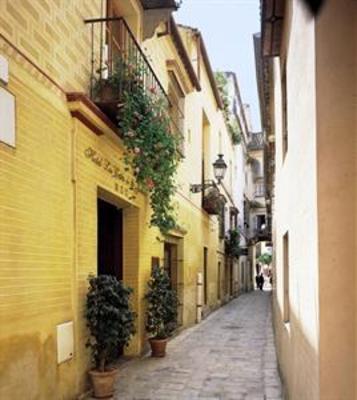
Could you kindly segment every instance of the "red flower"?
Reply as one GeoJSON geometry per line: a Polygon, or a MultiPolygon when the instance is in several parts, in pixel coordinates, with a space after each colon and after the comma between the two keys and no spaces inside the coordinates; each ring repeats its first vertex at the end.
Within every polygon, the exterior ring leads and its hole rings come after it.
{"type": "Polygon", "coordinates": [[[156,94],[156,88],[153,86],[149,88],[150,92],[154,94],[156,94]]]}
{"type": "Polygon", "coordinates": [[[148,189],[151,190],[153,189],[155,185],[154,181],[150,178],[148,178],[146,182],[148,189]]]}

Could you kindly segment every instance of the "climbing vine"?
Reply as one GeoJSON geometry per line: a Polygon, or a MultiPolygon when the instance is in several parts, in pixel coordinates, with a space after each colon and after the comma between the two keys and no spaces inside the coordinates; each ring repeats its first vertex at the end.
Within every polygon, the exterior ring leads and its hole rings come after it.
{"type": "Polygon", "coordinates": [[[223,112],[227,127],[232,139],[233,144],[238,145],[241,141],[241,128],[237,118],[230,109],[230,105],[228,89],[228,82],[226,77],[223,72],[217,71],[215,75],[218,90],[220,94],[223,106],[223,112]]]}
{"type": "Polygon", "coordinates": [[[126,147],[125,160],[132,168],[140,189],[150,195],[150,204],[152,208],[151,225],[157,226],[163,234],[177,226],[172,199],[176,189],[175,182],[175,175],[180,158],[178,151],[179,142],[178,135],[172,132],[166,99],[158,94],[155,85],[146,90],[141,80],[142,74],[138,67],[129,63],[127,69],[126,79],[130,79],[130,85],[123,83],[122,103],[120,105],[118,119],[120,127],[123,133],[123,140],[126,147]]]}
{"type": "Polygon", "coordinates": [[[229,230],[225,237],[225,254],[229,256],[236,259],[239,259],[240,253],[240,233],[238,229],[233,229],[229,230]]]}

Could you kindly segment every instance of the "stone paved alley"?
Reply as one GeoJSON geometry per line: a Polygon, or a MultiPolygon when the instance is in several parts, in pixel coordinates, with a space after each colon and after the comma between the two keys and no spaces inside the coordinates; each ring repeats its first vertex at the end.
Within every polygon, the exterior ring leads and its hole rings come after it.
{"type": "Polygon", "coordinates": [[[170,400],[218,399],[225,400],[282,400],[281,385],[277,369],[271,317],[271,297],[269,292],[253,292],[241,296],[217,311],[199,325],[185,331],[169,342],[167,358],[157,359],[147,357],[128,363],[120,372],[116,388],[116,399],[157,400],[161,399],[170,400]]]}

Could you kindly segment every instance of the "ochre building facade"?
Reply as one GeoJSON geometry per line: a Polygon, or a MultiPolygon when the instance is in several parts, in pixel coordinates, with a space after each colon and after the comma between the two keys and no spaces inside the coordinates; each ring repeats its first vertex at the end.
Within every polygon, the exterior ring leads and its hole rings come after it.
{"type": "Polygon", "coordinates": [[[87,390],[87,371],[90,367],[89,353],[85,347],[87,332],[84,316],[88,274],[103,273],[99,255],[110,246],[115,249],[115,275],[134,289],[132,300],[137,315],[137,331],[125,353],[137,356],[146,350],[144,294],[152,266],[157,263],[165,266],[170,273],[180,299],[179,322],[182,327],[188,327],[237,293],[239,274],[233,270],[236,264],[224,255],[224,235],[230,221],[223,229],[217,217],[209,215],[202,207],[202,194],[190,192],[190,185],[213,179],[212,164],[221,152],[229,168],[220,190],[226,199],[226,210],[234,209],[235,205],[231,194],[236,183],[234,147],[226,127],[207,54],[201,54],[203,39],[190,29],[177,26],[171,17],[174,2],[163,2],[166,8],[149,9],[145,1],[127,0],[108,3],[95,0],[71,1],[44,0],[39,2],[3,0],[0,4],[0,41],[1,69],[0,100],[11,112],[1,115],[2,124],[0,138],[0,398],[23,399],[73,399],[87,390]],[[151,213],[148,197],[136,189],[135,178],[124,164],[124,147],[116,125],[90,98],[90,85],[94,61],[98,61],[98,49],[107,36],[84,20],[108,17],[108,9],[111,17],[123,17],[132,35],[154,72],[156,79],[170,96],[170,85],[178,85],[184,157],[177,174],[178,189],[174,200],[179,227],[165,236],[149,224],[151,213]],[[66,360],[58,360],[64,346],[71,349],[66,360]],[[191,63],[195,53],[200,55],[201,65],[191,63]],[[199,279],[203,284],[202,293],[196,284],[199,279]]]}

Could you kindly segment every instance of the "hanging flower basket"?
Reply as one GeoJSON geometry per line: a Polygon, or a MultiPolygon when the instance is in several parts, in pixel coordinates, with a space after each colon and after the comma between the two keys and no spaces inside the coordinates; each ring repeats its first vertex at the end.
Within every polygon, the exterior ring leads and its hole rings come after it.
{"type": "Polygon", "coordinates": [[[221,213],[223,206],[224,208],[225,200],[223,196],[222,196],[217,188],[213,187],[213,188],[208,189],[204,195],[203,203],[203,207],[206,212],[211,215],[218,215],[221,213]]]}

